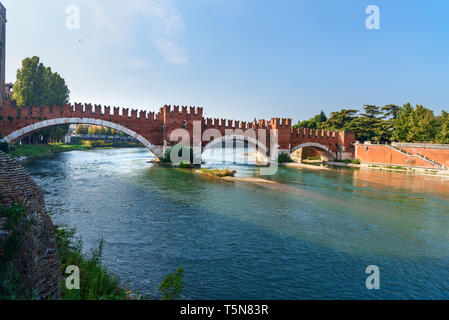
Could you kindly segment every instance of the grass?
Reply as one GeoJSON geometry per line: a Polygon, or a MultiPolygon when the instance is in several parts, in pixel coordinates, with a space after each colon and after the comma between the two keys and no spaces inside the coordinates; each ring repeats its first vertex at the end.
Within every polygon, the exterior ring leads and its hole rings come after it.
{"type": "Polygon", "coordinates": [[[236,170],[224,169],[198,169],[198,171],[199,171],[205,175],[222,178],[225,177],[234,177],[237,171],[236,170]]]}
{"type": "Polygon", "coordinates": [[[55,144],[33,145],[17,145],[10,147],[9,154],[16,157],[25,157],[29,158],[40,157],[44,157],[56,153],[78,150],[82,150],[84,151],[89,149],[89,147],[84,145],[69,145],[61,143],[53,143],[55,144]]]}
{"type": "MultiPolygon", "coordinates": [[[[57,228],[56,239],[60,263],[62,279],[61,284],[61,300],[151,300],[150,296],[132,292],[132,291],[122,286],[120,280],[117,276],[110,274],[102,262],[104,240],[101,239],[97,249],[88,254],[82,254],[82,241],[75,237],[76,229],[57,228]],[[66,285],[67,277],[71,274],[66,274],[67,267],[74,266],[79,267],[80,285],[80,290],[69,290],[66,285]]],[[[177,271],[166,276],[158,288],[161,295],[162,300],[174,300],[180,298],[184,289],[183,272],[184,268],[178,268],[177,271]]]]}
{"type": "Polygon", "coordinates": [[[101,239],[98,248],[89,254],[82,254],[82,244],[81,240],[75,238],[75,229],[70,229],[58,228],[56,237],[60,262],[62,278],[61,289],[61,300],[126,300],[130,291],[122,288],[119,278],[110,274],[106,269],[102,263],[102,256],[104,243],[101,239]],[[68,274],[65,273],[68,266],[77,266],[80,271],[80,290],[68,290],[65,282],[68,274]]]}
{"type": "Polygon", "coordinates": [[[34,144],[26,145],[28,144],[10,146],[9,150],[9,154],[15,157],[39,158],[47,156],[52,154],[71,151],[84,151],[89,150],[93,148],[104,148],[127,147],[138,147],[141,145],[138,143],[131,143],[127,142],[122,144],[105,143],[104,141],[83,141],[81,145],[70,145],[62,143],[38,144],[34,144]]]}

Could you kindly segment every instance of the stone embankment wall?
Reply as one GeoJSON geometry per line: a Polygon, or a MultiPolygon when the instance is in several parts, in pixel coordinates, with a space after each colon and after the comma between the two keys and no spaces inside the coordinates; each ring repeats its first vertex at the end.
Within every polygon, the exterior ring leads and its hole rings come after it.
{"type": "Polygon", "coordinates": [[[440,165],[444,165],[446,168],[449,167],[449,145],[412,144],[392,144],[392,146],[371,144],[356,144],[356,158],[360,160],[364,164],[368,164],[387,165],[422,168],[429,169],[443,169],[440,165]],[[431,162],[435,160],[435,164],[431,162]]]}
{"type": "MultiPolygon", "coordinates": [[[[16,271],[21,277],[20,284],[31,293],[34,299],[56,299],[60,297],[60,267],[56,242],[55,228],[47,214],[43,194],[27,172],[14,160],[0,151],[0,206],[8,207],[16,203],[23,204],[26,208],[26,214],[20,227],[23,234],[20,247],[13,260],[16,271]]],[[[11,235],[11,231],[5,230],[6,219],[0,217],[0,259],[2,254],[2,247],[11,235]]]]}
{"type": "Polygon", "coordinates": [[[426,157],[435,161],[440,164],[442,164],[449,169],[449,145],[437,144],[428,144],[406,143],[393,143],[392,145],[397,148],[399,148],[411,154],[417,154],[426,157]]]}

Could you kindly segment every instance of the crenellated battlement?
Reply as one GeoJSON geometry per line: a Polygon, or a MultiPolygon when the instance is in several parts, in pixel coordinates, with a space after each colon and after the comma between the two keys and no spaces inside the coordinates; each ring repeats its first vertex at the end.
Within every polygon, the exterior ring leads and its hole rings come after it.
{"type": "Polygon", "coordinates": [[[159,112],[164,114],[167,115],[176,116],[178,115],[188,117],[186,118],[193,117],[198,117],[203,115],[203,108],[201,107],[197,107],[177,106],[165,105],[165,106],[161,108],[159,112]]]}
{"type": "Polygon", "coordinates": [[[47,105],[18,108],[9,100],[5,100],[0,108],[0,137],[8,137],[8,141],[15,142],[32,132],[45,127],[65,123],[82,123],[115,127],[120,127],[125,133],[130,134],[152,144],[161,146],[165,144],[171,145],[177,142],[171,142],[171,134],[178,129],[185,129],[193,137],[195,121],[200,121],[202,133],[208,129],[216,129],[223,135],[229,134],[229,130],[235,131],[239,130],[244,132],[252,128],[259,136],[259,130],[266,130],[267,139],[272,135],[272,130],[276,130],[279,150],[289,151],[305,143],[313,143],[326,146],[335,152],[342,150],[352,152],[355,139],[354,133],[348,132],[337,132],[325,130],[317,130],[302,128],[292,128],[292,120],[288,118],[272,118],[268,120],[241,121],[222,118],[210,118],[203,117],[203,108],[195,107],[164,105],[157,113],[144,110],[88,104],[75,103],[62,106],[51,106],[47,105]]]}

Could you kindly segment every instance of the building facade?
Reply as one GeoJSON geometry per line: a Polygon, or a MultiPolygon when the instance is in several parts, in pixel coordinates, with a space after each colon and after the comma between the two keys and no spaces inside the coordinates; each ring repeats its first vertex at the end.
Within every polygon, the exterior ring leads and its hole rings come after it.
{"type": "Polygon", "coordinates": [[[3,89],[5,86],[5,69],[6,63],[5,65],[6,51],[6,21],[7,23],[6,14],[6,9],[0,1],[0,88],[2,89],[0,95],[0,106],[1,106],[5,97],[5,93],[3,89]]]}

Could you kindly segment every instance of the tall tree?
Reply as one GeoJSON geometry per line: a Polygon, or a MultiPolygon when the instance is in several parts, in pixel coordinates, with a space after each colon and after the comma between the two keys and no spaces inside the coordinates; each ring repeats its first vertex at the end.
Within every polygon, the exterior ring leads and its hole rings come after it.
{"type": "Polygon", "coordinates": [[[45,67],[38,57],[34,56],[30,58],[25,58],[22,62],[22,66],[17,72],[17,79],[14,85],[13,91],[14,91],[12,99],[16,101],[17,106],[21,107],[39,105],[65,105],[68,101],[70,92],[63,78],[57,73],[53,73],[50,67],[45,67]]]}
{"type": "Polygon", "coordinates": [[[17,105],[20,107],[37,105],[41,105],[45,103],[46,88],[45,73],[45,68],[38,57],[35,56],[31,58],[25,58],[22,62],[22,67],[17,72],[17,78],[13,88],[13,94],[12,99],[16,101],[17,105]]]}
{"type": "Polygon", "coordinates": [[[445,144],[449,144],[449,113],[445,111],[443,111],[440,118],[441,124],[439,128],[438,132],[436,136],[436,141],[439,143],[445,144]]]}
{"type": "Polygon", "coordinates": [[[322,123],[323,123],[327,121],[327,117],[323,110],[321,113],[312,118],[311,119],[298,122],[298,124],[293,126],[295,128],[303,128],[318,129],[322,123]]]}
{"type": "Polygon", "coordinates": [[[343,109],[338,112],[333,112],[327,121],[321,125],[321,129],[334,130],[344,130],[353,131],[353,123],[352,123],[356,116],[359,110],[349,109],[343,109]]]}
{"type": "Polygon", "coordinates": [[[53,73],[50,67],[46,67],[44,71],[46,88],[45,93],[45,104],[52,105],[64,105],[68,103],[69,97],[69,91],[67,87],[64,79],[57,73],[53,73]]]}
{"type": "Polygon", "coordinates": [[[391,104],[383,107],[382,110],[384,113],[384,118],[389,118],[396,119],[401,108],[400,107],[396,105],[391,104]]]}
{"type": "Polygon", "coordinates": [[[377,118],[378,115],[382,114],[379,107],[374,105],[365,105],[364,107],[365,113],[361,115],[367,118],[373,119],[377,118]]]}
{"type": "Polygon", "coordinates": [[[430,110],[421,105],[417,105],[412,115],[412,124],[408,136],[408,140],[412,142],[429,142],[434,141],[436,132],[436,120],[433,111],[430,110]]]}
{"type": "Polygon", "coordinates": [[[398,141],[411,142],[430,142],[435,140],[436,129],[437,121],[432,111],[419,104],[415,109],[408,103],[399,110],[397,118],[393,120],[394,132],[394,139],[398,141]]]}

